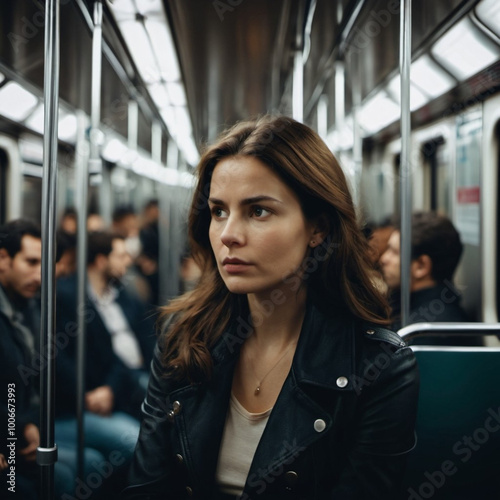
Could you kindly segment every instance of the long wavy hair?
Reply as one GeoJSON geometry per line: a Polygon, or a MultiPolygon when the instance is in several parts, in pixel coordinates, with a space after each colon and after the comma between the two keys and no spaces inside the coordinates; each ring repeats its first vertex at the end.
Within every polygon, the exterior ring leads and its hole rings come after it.
{"type": "Polygon", "coordinates": [[[216,143],[206,149],[198,165],[198,181],[194,193],[188,220],[188,233],[194,259],[202,271],[200,280],[194,289],[174,300],[163,308],[162,319],[173,314],[175,318],[164,338],[164,364],[176,377],[198,382],[210,377],[212,369],[210,349],[228,326],[233,315],[246,306],[245,296],[230,293],[220,275],[209,239],[210,212],[208,202],[212,174],[217,164],[224,158],[239,156],[254,157],[272,169],[298,196],[304,214],[308,220],[327,220],[328,233],[323,244],[315,249],[312,265],[308,265],[300,277],[305,285],[332,308],[347,310],[360,319],[380,324],[388,324],[388,306],[386,300],[373,284],[367,242],[358,225],[354,206],[344,174],[336,159],[318,135],[308,127],[288,117],[265,116],[257,120],[239,123],[223,133],[216,143]]]}

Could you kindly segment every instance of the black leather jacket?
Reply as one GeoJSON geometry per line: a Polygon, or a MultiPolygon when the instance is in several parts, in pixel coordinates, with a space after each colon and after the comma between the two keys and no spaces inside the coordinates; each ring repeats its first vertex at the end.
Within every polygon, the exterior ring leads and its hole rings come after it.
{"type": "MultiPolygon", "coordinates": [[[[241,500],[271,500],[384,499],[397,498],[407,455],[414,445],[414,430],[418,393],[418,377],[416,361],[412,352],[397,334],[383,328],[362,322],[350,316],[328,316],[309,303],[292,365],[257,448],[241,500]]],[[[160,348],[156,347],[148,393],[143,406],[143,421],[125,497],[141,499],[217,499],[215,473],[231,388],[240,343],[236,326],[220,338],[213,350],[214,374],[210,382],[199,386],[163,377],[160,348]]]]}

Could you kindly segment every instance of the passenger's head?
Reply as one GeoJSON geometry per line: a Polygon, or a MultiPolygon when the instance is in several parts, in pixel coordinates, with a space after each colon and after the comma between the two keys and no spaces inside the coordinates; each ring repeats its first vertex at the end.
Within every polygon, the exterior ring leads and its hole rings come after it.
{"type": "Polygon", "coordinates": [[[143,227],[157,222],[159,218],[159,203],[157,199],[150,199],[145,205],[143,209],[142,216],[142,221],[143,227]]]}
{"type": "MultiPolygon", "coordinates": [[[[419,212],[412,215],[411,258],[411,274],[410,287],[412,291],[433,286],[446,280],[451,280],[461,257],[463,247],[458,233],[452,223],[447,217],[430,212],[419,212]]],[[[398,228],[392,234],[389,240],[388,248],[382,256],[380,261],[386,282],[391,289],[398,289],[400,285],[400,232],[398,228]]]]}
{"type": "Polygon", "coordinates": [[[87,232],[104,231],[106,226],[106,225],[103,218],[99,213],[95,212],[90,212],[87,217],[87,232]]]}
{"type": "MultiPolygon", "coordinates": [[[[256,258],[261,266],[268,256],[267,268],[277,282],[285,280],[315,289],[322,298],[339,307],[347,306],[361,317],[380,320],[385,314],[385,303],[375,290],[369,278],[367,245],[358,226],[352,200],[344,174],[337,161],[319,136],[307,126],[287,117],[265,117],[259,120],[241,123],[224,133],[220,139],[204,153],[199,166],[199,181],[195,191],[189,219],[189,233],[194,257],[203,270],[203,279],[217,282],[219,286],[235,293],[248,293],[253,290],[238,285],[238,273],[224,266],[224,258],[236,258],[252,262],[256,258]],[[254,226],[245,226],[244,217],[227,219],[227,223],[220,224],[231,210],[233,215],[238,204],[254,226]],[[278,224],[268,233],[275,214],[279,214],[284,224],[278,224]],[[247,247],[247,236],[252,237],[252,247],[247,247]]],[[[266,285],[275,286],[270,282],[255,281],[255,290],[266,285]]]]}
{"type": "Polygon", "coordinates": [[[112,220],[112,226],[113,232],[125,238],[133,237],[137,236],[139,229],[139,224],[138,217],[133,207],[129,205],[123,205],[116,208],[113,213],[112,220]]]}
{"type": "Polygon", "coordinates": [[[74,234],[63,232],[65,231],[58,231],[56,236],[57,246],[55,272],[56,278],[72,275],[76,270],[76,246],[77,242],[76,237],[74,234]]]}
{"type": "Polygon", "coordinates": [[[66,233],[75,234],[77,230],[77,214],[75,208],[69,206],[64,212],[61,219],[60,225],[60,229],[66,233]]]}
{"type": "Polygon", "coordinates": [[[101,275],[106,281],[115,279],[120,280],[126,273],[128,268],[132,262],[131,258],[126,249],[124,239],[120,236],[105,232],[94,232],[89,234],[88,239],[88,245],[87,262],[89,269],[101,275]]]}
{"type": "Polygon", "coordinates": [[[394,224],[390,218],[387,218],[379,223],[372,223],[367,226],[369,233],[367,236],[370,249],[370,255],[373,262],[378,263],[382,254],[386,251],[389,239],[394,229],[394,224]]]}
{"type": "Polygon", "coordinates": [[[38,292],[41,282],[41,235],[39,227],[34,223],[28,220],[18,219],[7,223],[0,227],[0,283],[10,296],[14,298],[31,298],[38,292]]]}

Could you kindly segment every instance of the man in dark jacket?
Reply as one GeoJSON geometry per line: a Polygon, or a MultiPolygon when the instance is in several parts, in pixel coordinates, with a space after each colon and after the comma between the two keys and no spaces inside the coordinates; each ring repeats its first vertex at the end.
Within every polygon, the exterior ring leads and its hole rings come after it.
{"type": "MultiPolygon", "coordinates": [[[[426,322],[464,322],[469,320],[460,303],[462,297],[452,282],[452,278],[461,256],[463,248],[458,232],[448,218],[431,212],[419,212],[412,215],[410,286],[410,308],[409,323],[426,322]]],[[[393,318],[392,329],[397,330],[401,328],[400,309],[400,232],[397,228],[390,236],[387,249],[380,258],[381,268],[386,282],[392,294],[393,318]]],[[[411,344],[466,345],[477,345],[476,338],[451,336],[446,338],[442,337],[428,337],[412,340],[411,344]]]]}
{"type": "MultiPolygon", "coordinates": [[[[7,475],[7,481],[12,498],[37,499],[36,489],[37,481],[36,450],[39,445],[39,376],[42,363],[38,350],[39,338],[39,304],[36,299],[41,283],[41,237],[39,228],[32,222],[20,219],[9,222],[0,228],[0,385],[4,392],[0,400],[0,454],[7,460],[7,468],[1,472],[7,475]]],[[[55,466],[55,490],[57,496],[74,493],[77,457],[73,444],[57,441],[59,459],[55,466]]],[[[104,458],[94,450],[85,449],[86,469],[93,463],[99,464],[104,458]]]]}
{"type": "MultiPolygon", "coordinates": [[[[86,443],[100,451],[109,461],[113,457],[119,461],[119,469],[125,468],[132,456],[139,429],[138,417],[147,384],[148,373],[155,342],[153,319],[138,300],[127,291],[121,280],[131,262],[123,239],[104,232],[89,233],[87,263],[88,278],[86,300],[84,304],[77,304],[77,281],[75,276],[59,280],[57,288],[57,335],[63,347],[58,353],[56,361],[56,373],[58,377],[56,407],[56,435],[65,439],[76,438],[75,410],[76,406],[76,326],[79,314],[83,315],[86,325],[85,426],[86,443]]],[[[119,491],[119,483],[114,488],[119,491]]]]}

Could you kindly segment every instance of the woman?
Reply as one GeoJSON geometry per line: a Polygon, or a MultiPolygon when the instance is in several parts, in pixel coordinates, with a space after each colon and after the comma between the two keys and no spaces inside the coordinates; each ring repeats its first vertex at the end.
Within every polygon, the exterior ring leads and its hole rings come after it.
{"type": "Polygon", "coordinates": [[[397,335],[381,327],[387,323],[387,304],[371,282],[366,242],[357,226],[354,207],[342,170],[324,143],[311,129],[287,117],[267,118],[236,125],[203,154],[199,167],[199,179],[190,211],[189,232],[193,254],[203,273],[196,288],[170,304],[165,311],[169,318],[156,348],[148,394],[143,406],[143,422],[131,474],[130,498],[267,499],[387,499],[396,495],[404,466],[404,456],[414,446],[414,425],[418,387],[415,357],[397,335]]]}

